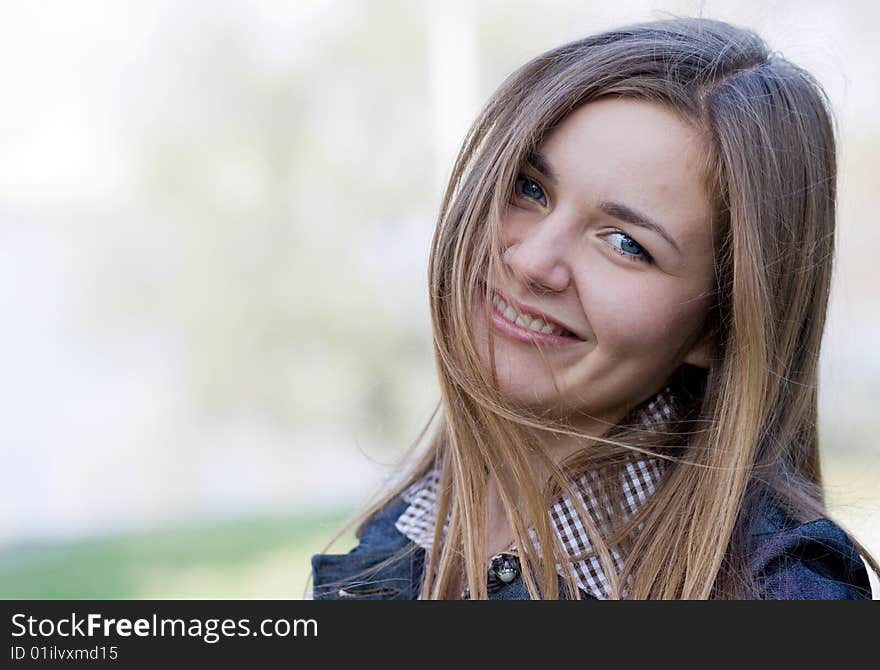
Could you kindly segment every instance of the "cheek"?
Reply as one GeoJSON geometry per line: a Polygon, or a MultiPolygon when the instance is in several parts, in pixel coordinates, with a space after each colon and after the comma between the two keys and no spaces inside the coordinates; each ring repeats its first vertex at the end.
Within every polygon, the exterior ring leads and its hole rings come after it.
{"type": "Polygon", "coordinates": [[[661,353],[677,350],[701,322],[705,306],[678,293],[670,292],[669,287],[655,282],[619,282],[610,290],[602,290],[589,296],[590,303],[584,307],[592,325],[598,345],[607,352],[630,356],[655,356],[661,353]]]}
{"type": "Polygon", "coordinates": [[[508,205],[507,209],[502,213],[500,221],[500,227],[503,238],[507,241],[513,241],[521,238],[521,237],[531,223],[541,218],[540,214],[524,209],[519,208],[512,205],[508,205]]]}

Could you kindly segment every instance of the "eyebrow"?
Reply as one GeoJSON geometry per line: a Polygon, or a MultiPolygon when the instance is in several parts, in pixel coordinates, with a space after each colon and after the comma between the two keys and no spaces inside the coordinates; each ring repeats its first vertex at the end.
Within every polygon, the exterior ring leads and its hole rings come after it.
{"type": "MultiPolygon", "coordinates": [[[[681,250],[671,235],[667,232],[665,228],[646,215],[622,203],[604,200],[598,204],[599,209],[607,215],[624,222],[650,230],[658,234],[665,240],[681,255],[681,250]]],[[[558,178],[555,171],[546,158],[539,150],[534,150],[527,156],[527,162],[553,185],[558,185],[558,178]]]]}
{"type": "Polygon", "coordinates": [[[675,241],[661,225],[653,221],[643,214],[621,203],[610,201],[603,201],[599,203],[599,209],[608,215],[617,219],[655,232],[668,242],[681,255],[681,250],[675,241]]]}

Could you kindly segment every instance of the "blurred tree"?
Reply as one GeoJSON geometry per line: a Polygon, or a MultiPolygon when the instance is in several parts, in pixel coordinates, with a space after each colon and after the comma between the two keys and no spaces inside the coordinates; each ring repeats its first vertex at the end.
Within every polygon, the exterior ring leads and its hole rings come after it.
{"type": "Polygon", "coordinates": [[[405,418],[432,394],[426,282],[414,283],[411,278],[424,276],[433,215],[432,172],[423,14],[408,2],[382,3],[382,21],[370,16],[377,3],[345,4],[345,21],[307,26],[295,36],[297,58],[267,65],[247,25],[230,18],[198,16],[199,24],[170,33],[159,60],[146,73],[138,108],[132,111],[127,130],[137,190],[129,210],[107,221],[105,232],[119,250],[96,276],[100,310],[166,325],[177,347],[194,406],[210,422],[233,414],[255,417],[283,430],[324,423],[352,425],[367,438],[382,427],[382,439],[407,440],[413,427],[405,418]]]}

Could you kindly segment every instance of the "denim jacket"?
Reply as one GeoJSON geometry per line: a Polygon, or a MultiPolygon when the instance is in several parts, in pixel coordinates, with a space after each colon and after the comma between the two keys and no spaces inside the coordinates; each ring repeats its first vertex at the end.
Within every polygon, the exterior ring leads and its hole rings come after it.
{"type": "MultiPolygon", "coordinates": [[[[825,517],[799,525],[787,522],[778,511],[768,511],[759,522],[758,529],[753,535],[755,542],[750,562],[752,571],[762,588],[762,599],[787,600],[855,600],[872,598],[871,587],[866,568],[853,544],[841,528],[825,517]]],[[[395,522],[409,504],[399,497],[378,514],[364,529],[358,545],[347,554],[317,554],[312,556],[313,599],[320,600],[413,600],[418,598],[426,551],[396,529],[395,522]],[[411,550],[394,562],[386,560],[405,546],[411,550]]],[[[528,600],[530,596],[521,575],[489,596],[489,600],[528,600]]],[[[561,597],[567,597],[567,587],[560,576],[559,580],[561,597]]],[[[581,590],[581,599],[596,599],[593,595],[581,590]]]]}

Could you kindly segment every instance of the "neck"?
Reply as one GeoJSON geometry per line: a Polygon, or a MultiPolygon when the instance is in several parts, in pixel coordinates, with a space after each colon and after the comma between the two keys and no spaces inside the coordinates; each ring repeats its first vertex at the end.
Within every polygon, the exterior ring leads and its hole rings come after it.
{"type": "MultiPolygon", "coordinates": [[[[572,429],[581,434],[577,435],[561,434],[548,431],[542,431],[529,429],[530,436],[539,443],[543,451],[556,466],[571,456],[597,445],[590,438],[600,438],[606,436],[611,430],[628,412],[628,408],[624,408],[608,416],[600,418],[582,417],[578,420],[570,422],[572,429]]],[[[538,471],[548,474],[542,466],[538,471]]],[[[540,463],[537,459],[533,459],[536,465],[540,463]]]]}
{"type": "MultiPolygon", "coordinates": [[[[628,412],[630,408],[624,408],[610,416],[599,419],[583,417],[578,421],[570,421],[571,427],[582,435],[561,434],[537,429],[525,429],[532,439],[538,443],[551,462],[558,466],[561,462],[591,447],[590,437],[604,437],[628,412]]],[[[488,535],[487,558],[506,549],[514,540],[513,532],[508,522],[501,499],[495,474],[490,471],[488,479],[487,497],[488,507],[488,535]]],[[[549,470],[537,456],[530,456],[532,470],[538,478],[539,482],[546,483],[550,475],[549,470]]],[[[515,499],[514,504],[520,506],[521,501],[515,499]]]]}

